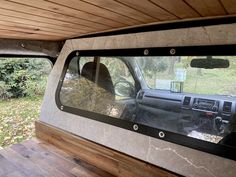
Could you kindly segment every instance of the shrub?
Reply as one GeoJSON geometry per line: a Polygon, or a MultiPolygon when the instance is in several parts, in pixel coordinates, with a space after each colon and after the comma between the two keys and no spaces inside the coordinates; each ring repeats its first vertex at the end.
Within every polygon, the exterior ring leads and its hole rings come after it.
{"type": "Polygon", "coordinates": [[[50,64],[47,60],[43,59],[39,59],[19,58],[3,58],[1,59],[0,60],[0,98],[4,99],[11,98],[16,98],[20,97],[40,95],[43,94],[46,83],[47,76],[50,70],[50,64]]]}

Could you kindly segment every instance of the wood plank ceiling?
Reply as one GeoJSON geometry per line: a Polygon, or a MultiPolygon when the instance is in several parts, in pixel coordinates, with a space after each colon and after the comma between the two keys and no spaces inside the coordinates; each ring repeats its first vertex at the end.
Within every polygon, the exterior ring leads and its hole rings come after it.
{"type": "Polygon", "coordinates": [[[28,39],[45,40],[62,40],[83,35],[123,28],[141,25],[187,19],[191,19],[205,17],[210,17],[232,15],[236,14],[236,0],[0,0],[0,38],[28,39]]]}

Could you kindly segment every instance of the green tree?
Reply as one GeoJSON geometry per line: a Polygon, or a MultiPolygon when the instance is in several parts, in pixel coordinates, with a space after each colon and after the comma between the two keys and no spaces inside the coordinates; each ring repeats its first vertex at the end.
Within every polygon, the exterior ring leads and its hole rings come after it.
{"type": "Polygon", "coordinates": [[[16,58],[1,58],[0,61],[0,98],[4,99],[9,98],[15,98],[27,96],[32,96],[37,95],[42,93],[46,84],[46,79],[49,72],[51,68],[50,64],[46,59],[42,59],[16,58]]]}

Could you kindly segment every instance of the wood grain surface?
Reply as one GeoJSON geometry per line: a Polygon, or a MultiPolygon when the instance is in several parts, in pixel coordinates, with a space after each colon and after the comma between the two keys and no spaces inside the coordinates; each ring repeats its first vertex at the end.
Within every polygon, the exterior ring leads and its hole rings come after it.
{"type": "Polygon", "coordinates": [[[110,31],[118,29],[145,25],[149,24],[183,20],[187,19],[212,18],[219,16],[235,15],[236,11],[236,4],[234,0],[159,0],[144,0],[140,1],[134,0],[0,0],[0,37],[3,38],[26,39],[49,40],[57,41],[80,36],[99,32],[110,31]]]}

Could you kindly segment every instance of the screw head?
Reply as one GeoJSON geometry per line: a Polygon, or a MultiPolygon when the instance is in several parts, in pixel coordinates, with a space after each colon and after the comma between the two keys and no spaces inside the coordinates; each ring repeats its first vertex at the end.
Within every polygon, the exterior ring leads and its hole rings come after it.
{"type": "Polygon", "coordinates": [[[144,50],[144,55],[148,55],[149,54],[149,50],[147,49],[144,50]]]}
{"type": "Polygon", "coordinates": [[[62,106],[60,108],[62,111],[64,107],[62,106]]]}
{"type": "Polygon", "coordinates": [[[170,53],[171,55],[175,55],[176,51],[173,47],[171,50],[170,48],[170,53]]]}
{"type": "Polygon", "coordinates": [[[136,124],[133,125],[133,130],[137,131],[138,129],[138,125],[136,124]]]}
{"type": "Polygon", "coordinates": [[[162,131],[161,130],[158,134],[158,135],[160,138],[164,138],[165,137],[165,133],[162,131]]]}

